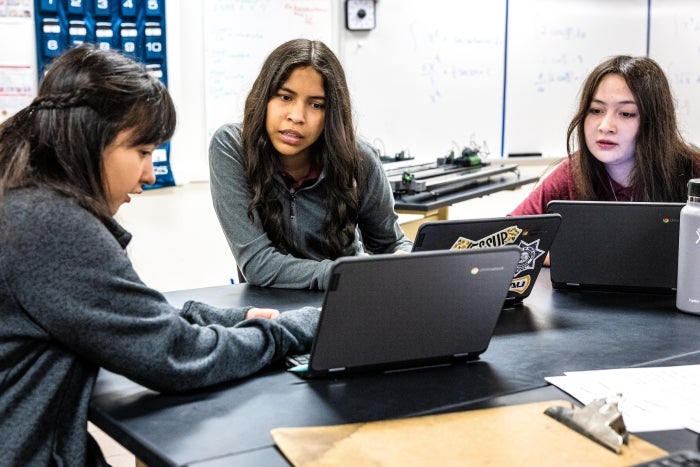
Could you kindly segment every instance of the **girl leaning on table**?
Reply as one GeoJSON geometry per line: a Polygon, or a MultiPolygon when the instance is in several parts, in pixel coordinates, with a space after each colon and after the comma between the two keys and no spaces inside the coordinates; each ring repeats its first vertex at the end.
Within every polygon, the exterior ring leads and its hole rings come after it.
{"type": "Polygon", "coordinates": [[[158,391],[184,391],[249,375],[289,352],[308,351],[318,318],[318,309],[306,308],[280,314],[277,310],[253,308],[218,309],[201,303],[187,302],[181,310],[172,308],[160,293],[145,286],[136,274],[124,250],[131,237],[112,217],[132,193],[140,193],[142,184],[153,184],[152,152],[173,135],[176,119],[174,106],[164,86],[137,63],[120,54],[86,45],[71,49],[55,60],[44,77],[36,100],[0,126],[0,368],[0,464],[4,465],[106,465],[104,457],[87,431],[88,404],[100,366],[158,391]]]}
{"type": "Polygon", "coordinates": [[[700,151],[685,142],[679,132],[672,93],[667,78],[659,65],[649,57],[613,56],[599,64],[588,76],[582,88],[578,108],[569,126],[567,134],[567,152],[569,156],[561,162],[537,185],[532,193],[509,214],[514,215],[542,214],[551,200],[583,200],[661,202],[685,202],[687,198],[687,183],[689,179],[700,176],[700,151]]]}
{"type": "Polygon", "coordinates": [[[349,93],[343,68],[338,59],[324,43],[305,39],[296,39],[281,44],[267,58],[246,99],[242,124],[225,124],[213,134],[209,150],[212,199],[217,216],[236,260],[247,281],[255,285],[290,288],[325,289],[330,279],[330,270],[336,258],[371,253],[411,252],[412,244],[398,224],[392,191],[376,151],[355,136],[349,93]]]}
{"type": "MultiPolygon", "coordinates": [[[[673,97],[667,78],[659,65],[649,57],[613,56],[602,62],[589,74],[582,87],[578,108],[567,130],[567,158],[560,162],[510,214],[515,216],[545,213],[551,200],[586,200],[654,202],[685,202],[687,198],[687,183],[689,179],[700,176],[700,151],[685,142],[678,129],[673,97]]],[[[550,265],[549,254],[544,261],[545,267],[550,265]]]]}

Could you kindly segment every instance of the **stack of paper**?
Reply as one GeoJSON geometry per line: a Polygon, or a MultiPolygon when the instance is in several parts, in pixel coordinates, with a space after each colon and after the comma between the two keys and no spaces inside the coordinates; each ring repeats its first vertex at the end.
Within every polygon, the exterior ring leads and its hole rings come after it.
{"type": "Polygon", "coordinates": [[[616,369],[606,370],[566,372],[564,376],[548,377],[544,379],[564,391],[585,405],[596,399],[604,398],[617,393],[623,395],[620,407],[627,430],[631,432],[657,431],[687,428],[700,433],[700,365],[683,366],[616,369]]]}

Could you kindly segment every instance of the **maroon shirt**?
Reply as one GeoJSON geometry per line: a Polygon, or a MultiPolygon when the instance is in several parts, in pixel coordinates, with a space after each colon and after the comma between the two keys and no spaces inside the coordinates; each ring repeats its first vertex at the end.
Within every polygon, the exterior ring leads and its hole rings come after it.
{"type": "MultiPolygon", "coordinates": [[[[542,214],[547,212],[547,204],[553,200],[571,200],[575,199],[573,187],[574,185],[572,169],[569,157],[561,162],[543,179],[539,183],[525,200],[518,205],[510,214],[511,216],[542,214]]],[[[613,192],[606,191],[607,196],[600,201],[631,201],[632,187],[624,187],[613,180],[609,179],[613,192]]]]}

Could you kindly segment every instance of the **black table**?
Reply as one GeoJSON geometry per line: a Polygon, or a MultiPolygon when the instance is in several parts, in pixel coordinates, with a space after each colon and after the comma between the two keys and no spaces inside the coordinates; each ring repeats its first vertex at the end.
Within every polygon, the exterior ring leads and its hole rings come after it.
{"type": "MultiPolygon", "coordinates": [[[[563,393],[548,385],[543,378],[569,371],[646,366],[700,364],[700,317],[676,312],[674,296],[553,291],[548,271],[544,269],[533,292],[522,307],[503,311],[490,346],[479,361],[389,374],[364,374],[335,379],[307,381],[285,371],[279,363],[247,379],[181,395],[158,394],[117,375],[102,370],[91,403],[90,420],[148,465],[287,465],[268,434],[275,427],[326,425],[406,417],[565,397],[563,393]]],[[[322,295],[316,292],[262,288],[242,284],[168,293],[168,299],[177,306],[187,299],[197,299],[220,306],[244,305],[269,306],[284,310],[306,305],[321,305],[322,295]]],[[[695,435],[686,429],[666,433],[641,435],[669,450],[694,447],[695,435]]]]}

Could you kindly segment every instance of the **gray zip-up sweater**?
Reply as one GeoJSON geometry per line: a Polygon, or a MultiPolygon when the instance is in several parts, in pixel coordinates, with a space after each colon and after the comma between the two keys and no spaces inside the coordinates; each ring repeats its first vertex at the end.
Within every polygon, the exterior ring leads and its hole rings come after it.
{"type": "Polygon", "coordinates": [[[161,294],[143,284],[133,269],[124,249],[131,236],[115,222],[103,223],[72,200],[47,189],[31,188],[10,191],[0,202],[0,466],[104,465],[104,458],[87,431],[88,404],[99,368],[104,367],[157,391],[184,391],[250,375],[287,353],[308,350],[318,320],[318,310],[310,308],[286,312],[274,320],[255,319],[243,321],[248,308],[220,309],[190,301],[180,310],[171,307],[161,294]]]}
{"type": "MultiPolygon", "coordinates": [[[[243,152],[240,124],[225,124],[216,131],[211,141],[209,151],[211,190],[215,210],[238,266],[248,282],[256,285],[289,288],[325,289],[330,278],[329,273],[333,262],[325,257],[321,250],[323,239],[322,226],[327,213],[325,202],[327,197],[325,168],[318,179],[313,185],[290,191],[279,174],[270,181],[274,186],[285,213],[285,230],[291,238],[295,238],[302,258],[280,252],[271,242],[256,212],[252,223],[246,214],[251,196],[246,174],[246,157],[243,152]]],[[[364,142],[359,142],[360,155],[368,161],[369,168],[362,195],[355,242],[346,249],[345,257],[369,253],[392,253],[398,250],[410,252],[413,244],[404,234],[397,221],[398,217],[394,210],[394,200],[392,191],[376,152],[364,142]]]]}

